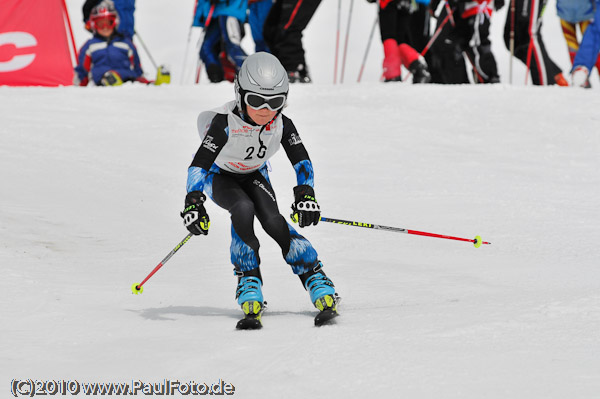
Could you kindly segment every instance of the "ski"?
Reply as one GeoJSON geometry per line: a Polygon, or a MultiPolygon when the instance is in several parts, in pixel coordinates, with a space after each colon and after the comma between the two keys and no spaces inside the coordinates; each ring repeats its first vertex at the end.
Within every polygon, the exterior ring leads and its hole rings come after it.
{"type": "Polygon", "coordinates": [[[340,303],[342,299],[336,292],[333,297],[327,296],[334,300],[327,303],[324,297],[321,300],[321,304],[317,307],[322,310],[315,316],[314,321],[314,325],[318,327],[322,326],[335,324],[336,322],[335,318],[339,315],[337,308],[340,303]]]}
{"type": "Polygon", "coordinates": [[[262,324],[260,315],[246,315],[246,316],[238,321],[236,325],[236,329],[241,330],[255,330],[260,329],[262,328],[262,324]]]}
{"type": "Polygon", "coordinates": [[[314,320],[314,324],[318,327],[328,325],[335,324],[335,319],[339,314],[335,308],[329,308],[321,311],[315,316],[314,320]]]}
{"type": "Polygon", "coordinates": [[[244,318],[240,319],[236,325],[236,329],[241,330],[256,330],[262,328],[261,316],[267,306],[266,301],[262,303],[254,301],[249,301],[242,304],[242,309],[245,314],[244,318]]]}

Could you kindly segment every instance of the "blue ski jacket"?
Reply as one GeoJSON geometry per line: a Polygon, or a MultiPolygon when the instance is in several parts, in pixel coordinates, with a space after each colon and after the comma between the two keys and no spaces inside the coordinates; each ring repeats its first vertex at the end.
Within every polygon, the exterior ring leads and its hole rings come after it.
{"type": "Polygon", "coordinates": [[[571,23],[577,23],[590,20],[594,17],[595,7],[595,0],[557,0],[556,7],[557,5],[557,14],[561,19],[571,23]]]}
{"type": "Polygon", "coordinates": [[[79,54],[78,64],[75,69],[80,85],[86,85],[89,80],[93,80],[95,84],[100,85],[102,77],[107,71],[112,70],[118,73],[123,81],[135,80],[142,76],[143,72],[141,66],[138,53],[131,40],[118,34],[113,36],[108,40],[98,35],[87,41],[82,47],[79,54]]]}
{"type": "MultiPolygon", "coordinates": [[[[245,23],[247,17],[248,0],[219,0],[215,6],[211,18],[215,20],[220,16],[232,16],[238,19],[241,23],[245,23]]],[[[198,0],[193,23],[193,26],[204,27],[212,6],[210,0],[198,0]]]]}

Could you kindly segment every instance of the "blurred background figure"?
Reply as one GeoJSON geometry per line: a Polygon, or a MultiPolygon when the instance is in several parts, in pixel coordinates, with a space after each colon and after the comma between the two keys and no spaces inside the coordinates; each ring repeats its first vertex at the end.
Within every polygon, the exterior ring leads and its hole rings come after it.
{"type": "Polygon", "coordinates": [[[263,32],[264,38],[272,54],[278,58],[288,73],[289,83],[310,83],[312,82],[305,59],[305,52],[302,42],[302,33],[309,23],[321,1],[322,0],[276,0],[273,5],[265,22],[263,32]]]}
{"type": "Polygon", "coordinates": [[[594,17],[585,30],[578,50],[573,60],[572,83],[575,86],[590,88],[589,76],[595,62],[597,67],[600,66],[599,62],[600,42],[600,1],[596,1],[594,5],[595,9],[594,17]]]}
{"type": "Polygon", "coordinates": [[[79,53],[78,64],[75,68],[74,85],[86,86],[91,81],[96,85],[115,86],[127,81],[138,81],[146,84],[151,82],[144,78],[137,51],[130,38],[124,36],[118,32],[120,19],[112,1],[103,0],[90,11],[89,24],[94,36],[83,45],[79,53]]]}
{"type": "Polygon", "coordinates": [[[199,54],[200,59],[204,64],[210,82],[215,83],[225,80],[233,81],[235,74],[241,66],[247,55],[241,46],[241,41],[244,35],[243,25],[247,19],[248,0],[198,0],[193,26],[204,27],[204,37],[199,54]]]}
{"type": "Polygon", "coordinates": [[[273,4],[273,0],[248,0],[248,22],[250,26],[252,37],[255,44],[255,52],[270,52],[269,48],[264,38],[263,33],[264,25],[271,8],[273,4]]]}
{"type": "MultiPolygon", "coordinates": [[[[386,82],[401,81],[401,67],[403,66],[410,71],[413,77],[413,83],[429,83],[431,78],[425,58],[418,53],[425,47],[427,34],[425,33],[429,26],[425,21],[425,14],[429,19],[429,14],[418,13],[419,10],[426,10],[430,0],[380,0],[378,9],[380,33],[384,51],[383,70],[383,80],[386,82]]],[[[376,0],[366,0],[373,4],[376,0]]]]}
{"type": "MultiPolygon", "coordinates": [[[[596,9],[596,4],[594,0],[557,0],[557,15],[559,16],[563,35],[567,44],[568,52],[572,65],[579,47],[579,37],[583,36],[587,28],[594,18],[594,14],[596,9]],[[576,29],[579,28],[579,36],[576,29]]],[[[600,56],[595,63],[600,74],[600,56]]]]}
{"type": "MultiPolygon", "coordinates": [[[[135,6],[135,0],[112,0],[117,13],[118,13],[120,22],[117,31],[122,35],[132,40],[135,33],[135,22],[134,18],[135,6]]],[[[104,0],[86,0],[83,6],[83,18],[85,26],[88,31],[92,32],[90,21],[90,14],[92,9],[104,0]]]]}
{"type": "Polygon", "coordinates": [[[552,85],[557,84],[561,86],[568,86],[568,83],[564,77],[562,71],[554,61],[550,58],[545,46],[541,33],[543,11],[545,7],[547,0],[515,0],[515,4],[514,27],[511,22],[512,14],[510,10],[507,14],[504,32],[504,39],[506,48],[510,50],[511,32],[514,31],[514,56],[524,63],[528,67],[534,85],[552,85]]]}

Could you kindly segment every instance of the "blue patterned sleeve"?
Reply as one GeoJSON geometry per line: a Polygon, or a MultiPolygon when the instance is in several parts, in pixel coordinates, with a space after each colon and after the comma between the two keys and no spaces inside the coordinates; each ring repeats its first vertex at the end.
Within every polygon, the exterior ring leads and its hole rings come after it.
{"type": "Polygon", "coordinates": [[[195,166],[191,166],[188,170],[187,188],[187,192],[198,191],[204,191],[204,187],[206,179],[208,173],[205,169],[195,166]]]}
{"type": "Polygon", "coordinates": [[[312,163],[310,160],[303,160],[293,165],[296,172],[297,180],[297,185],[307,185],[314,188],[314,173],[312,163]]]}

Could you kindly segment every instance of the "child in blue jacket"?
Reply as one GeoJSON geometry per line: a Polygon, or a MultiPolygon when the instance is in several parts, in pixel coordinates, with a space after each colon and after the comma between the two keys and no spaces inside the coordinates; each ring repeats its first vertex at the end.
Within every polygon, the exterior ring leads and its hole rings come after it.
{"type": "Polygon", "coordinates": [[[94,37],[86,42],[80,50],[78,64],[75,68],[74,85],[85,86],[91,81],[96,85],[112,86],[121,84],[126,81],[139,81],[143,83],[150,83],[144,78],[137,51],[132,41],[116,32],[119,21],[119,16],[111,2],[102,2],[97,6],[93,8],[90,17],[90,25],[94,33],[94,37]]]}

